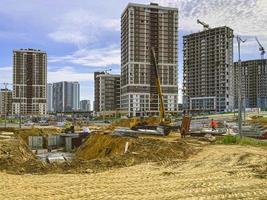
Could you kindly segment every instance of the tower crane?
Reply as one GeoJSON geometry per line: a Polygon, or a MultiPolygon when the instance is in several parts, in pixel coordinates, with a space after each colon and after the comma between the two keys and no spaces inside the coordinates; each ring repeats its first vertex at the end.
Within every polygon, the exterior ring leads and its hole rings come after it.
{"type": "Polygon", "coordinates": [[[261,59],[264,60],[265,49],[264,48],[259,41],[257,37],[255,37],[256,40],[259,46],[259,50],[261,53],[261,59]]]}
{"type": "Polygon", "coordinates": [[[108,69],[107,69],[102,72],[107,73],[113,70],[110,68],[108,69]]]}
{"type": "Polygon", "coordinates": [[[209,30],[210,29],[209,25],[203,22],[198,19],[197,18],[197,23],[202,25],[204,29],[205,30],[209,30]]]}

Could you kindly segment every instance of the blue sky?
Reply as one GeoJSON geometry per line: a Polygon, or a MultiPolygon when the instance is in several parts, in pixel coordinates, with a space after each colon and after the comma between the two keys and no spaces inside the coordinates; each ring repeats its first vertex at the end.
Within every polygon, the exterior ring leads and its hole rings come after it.
{"type": "MultiPolygon", "coordinates": [[[[3,87],[3,82],[12,82],[12,50],[15,48],[38,48],[46,51],[48,55],[48,82],[64,81],[79,81],[81,85],[81,99],[88,99],[93,100],[93,72],[112,68],[112,73],[120,73],[120,15],[129,2],[128,0],[73,0],[0,0],[0,79],[1,87],[3,87]]],[[[198,18],[206,22],[212,27],[226,25],[234,29],[234,33],[241,35],[248,40],[242,47],[242,59],[256,59],[260,57],[257,44],[254,38],[256,35],[267,49],[267,0],[151,0],[162,5],[175,7],[179,7],[179,85],[181,88],[182,80],[182,37],[183,35],[202,30],[202,27],[195,22],[198,18]]],[[[151,1],[143,0],[135,0],[131,2],[148,4],[151,1]]],[[[236,61],[236,41],[235,43],[234,56],[236,61]]]]}

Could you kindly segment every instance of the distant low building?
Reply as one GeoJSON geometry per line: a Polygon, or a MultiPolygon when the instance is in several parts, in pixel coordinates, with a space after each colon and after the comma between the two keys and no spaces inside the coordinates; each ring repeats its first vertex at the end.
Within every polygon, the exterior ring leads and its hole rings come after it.
{"type": "Polygon", "coordinates": [[[0,115],[4,115],[6,114],[8,115],[12,113],[12,91],[8,89],[1,89],[0,92],[0,115]]]}
{"type": "Polygon", "coordinates": [[[91,105],[90,100],[81,100],[80,103],[80,111],[84,112],[91,111],[91,105]]]}
{"type": "Polygon", "coordinates": [[[54,112],[68,112],[77,111],[79,110],[80,94],[80,86],[78,82],[69,82],[65,81],[63,82],[53,83],[53,108],[54,112]]]}
{"type": "Polygon", "coordinates": [[[95,95],[99,95],[95,97],[95,111],[97,112],[118,111],[120,110],[120,75],[116,75],[107,73],[101,73],[95,76],[95,95]]]}
{"type": "Polygon", "coordinates": [[[94,102],[93,107],[94,105],[93,109],[95,112],[99,112],[100,110],[99,111],[100,103],[100,89],[99,91],[100,83],[100,79],[96,77],[99,76],[97,75],[104,74],[104,72],[94,72],[94,102]]]}
{"type": "Polygon", "coordinates": [[[54,84],[50,83],[48,84],[47,85],[47,110],[48,112],[52,112],[54,111],[53,106],[53,85],[54,84]]]}

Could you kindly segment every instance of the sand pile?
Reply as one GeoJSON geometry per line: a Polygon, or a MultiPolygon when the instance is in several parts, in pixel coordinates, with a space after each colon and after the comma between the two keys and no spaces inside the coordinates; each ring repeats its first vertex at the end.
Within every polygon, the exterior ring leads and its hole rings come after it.
{"type": "Polygon", "coordinates": [[[160,139],[145,137],[147,138],[136,138],[115,136],[109,135],[96,134],[89,137],[85,143],[77,150],[76,155],[77,159],[85,160],[89,160],[92,162],[97,162],[101,167],[105,167],[105,165],[109,167],[115,167],[130,166],[146,162],[157,162],[170,160],[175,159],[187,158],[191,154],[195,153],[195,149],[189,145],[185,142],[180,140],[172,141],[165,141],[160,139]],[[125,146],[128,141],[128,149],[125,154],[125,146]]]}
{"type": "Polygon", "coordinates": [[[60,128],[25,128],[23,129],[17,129],[14,131],[16,135],[20,137],[25,141],[29,140],[28,139],[28,136],[46,136],[51,135],[58,134],[62,132],[62,129],[60,128]]]}
{"type": "Polygon", "coordinates": [[[89,160],[97,158],[101,158],[109,156],[113,156],[120,155],[124,153],[125,147],[126,142],[129,142],[129,144],[133,144],[133,138],[120,137],[116,136],[98,134],[94,134],[77,150],[76,155],[80,158],[84,159],[89,160]]]}
{"type": "Polygon", "coordinates": [[[22,173],[29,170],[25,168],[34,168],[39,165],[41,167],[41,163],[37,160],[36,159],[34,155],[26,144],[23,140],[16,138],[12,138],[14,139],[4,140],[0,140],[0,170],[5,170],[9,172],[22,173]]]}

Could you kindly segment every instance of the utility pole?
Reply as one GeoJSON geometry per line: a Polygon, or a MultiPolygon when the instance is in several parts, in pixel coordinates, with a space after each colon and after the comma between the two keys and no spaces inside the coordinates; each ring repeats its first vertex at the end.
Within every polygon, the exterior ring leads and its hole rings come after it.
{"type": "MultiPolygon", "coordinates": [[[[22,122],[22,110],[21,112],[22,108],[21,104],[22,98],[22,96],[23,92],[22,94],[22,89],[21,87],[24,87],[25,82],[24,84],[23,82],[23,86],[20,86],[19,87],[19,101],[20,99],[19,104],[19,128],[21,128],[22,122]]],[[[27,83],[29,80],[30,79],[26,79],[26,87],[28,87],[27,83]]],[[[23,107],[25,112],[25,106],[26,108],[27,104],[26,102],[24,106],[23,107]]],[[[24,94],[25,96],[25,89],[23,88],[24,94]]],[[[26,100],[27,102],[27,97],[26,100]]]]}
{"type": "Polygon", "coordinates": [[[7,125],[7,114],[8,110],[7,105],[8,101],[7,103],[8,99],[7,87],[8,83],[3,83],[5,87],[4,96],[4,105],[5,119],[5,124],[4,125],[6,129],[7,125]]]}
{"type": "Polygon", "coordinates": [[[238,54],[239,58],[238,63],[238,121],[239,133],[241,138],[243,137],[242,130],[242,79],[241,81],[242,75],[241,58],[240,53],[240,46],[241,42],[244,43],[245,41],[246,40],[242,40],[240,36],[237,36],[238,50],[238,54]]]}

